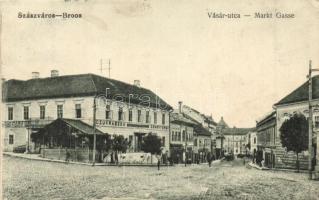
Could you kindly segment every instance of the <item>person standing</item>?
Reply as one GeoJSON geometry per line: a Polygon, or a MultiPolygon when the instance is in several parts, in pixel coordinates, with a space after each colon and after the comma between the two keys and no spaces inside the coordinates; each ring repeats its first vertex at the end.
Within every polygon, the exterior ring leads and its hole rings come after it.
{"type": "Polygon", "coordinates": [[[158,170],[160,170],[160,164],[161,158],[161,154],[157,154],[157,156],[156,156],[158,161],[157,162],[158,170]]]}
{"type": "Polygon", "coordinates": [[[211,167],[212,159],[211,152],[208,152],[207,156],[207,160],[209,164],[209,167],[211,167]]]}

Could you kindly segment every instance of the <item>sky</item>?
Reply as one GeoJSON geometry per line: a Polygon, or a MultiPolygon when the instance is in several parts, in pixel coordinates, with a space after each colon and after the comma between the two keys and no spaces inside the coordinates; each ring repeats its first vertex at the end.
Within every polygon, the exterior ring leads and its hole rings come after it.
{"type": "Polygon", "coordinates": [[[205,114],[211,115],[217,123],[222,115],[229,126],[244,127],[254,127],[258,119],[271,111],[273,105],[305,81],[308,70],[308,63],[311,58],[314,67],[319,67],[319,0],[286,0],[274,1],[231,0],[225,1],[218,0],[204,1],[150,1],[146,0],[116,1],[70,1],[50,0],[42,1],[37,0],[17,1],[2,1],[1,8],[2,15],[1,34],[1,74],[4,79],[30,79],[33,71],[40,72],[40,77],[49,77],[51,69],[57,69],[61,75],[91,73],[108,76],[107,70],[100,72],[100,58],[104,61],[103,68],[107,67],[107,60],[111,59],[111,78],[131,83],[136,79],[141,80],[141,86],[152,90],[176,109],[179,100],[205,114]],[[27,13],[82,13],[82,19],[18,19],[18,12],[27,13]],[[288,19],[257,19],[253,17],[255,12],[270,12],[293,13],[296,18],[288,19]],[[207,12],[251,14],[251,17],[236,19],[210,19],[207,12]]]}

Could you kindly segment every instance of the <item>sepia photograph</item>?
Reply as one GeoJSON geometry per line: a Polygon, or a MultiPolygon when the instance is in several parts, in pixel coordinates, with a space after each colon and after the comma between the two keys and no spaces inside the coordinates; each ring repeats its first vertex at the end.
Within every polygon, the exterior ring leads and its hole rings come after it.
{"type": "Polygon", "coordinates": [[[0,62],[1,88],[0,199],[9,200],[141,200],[295,200],[319,200],[319,0],[174,0],[0,0],[0,62]]]}

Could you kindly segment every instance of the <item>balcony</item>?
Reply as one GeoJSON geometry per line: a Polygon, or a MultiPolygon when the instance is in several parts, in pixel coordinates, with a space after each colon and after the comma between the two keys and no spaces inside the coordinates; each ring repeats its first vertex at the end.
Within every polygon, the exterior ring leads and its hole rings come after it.
{"type": "Polygon", "coordinates": [[[107,119],[97,119],[96,122],[96,126],[99,127],[122,127],[139,128],[155,129],[160,130],[169,130],[169,126],[163,125],[157,125],[146,123],[140,123],[123,121],[119,121],[107,119]]]}
{"type": "Polygon", "coordinates": [[[46,125],[52,122],[54,120],[51,118],[46,118],[42,119],[38,118],[32,118],[28,120],[16,121],[17,120],[4,121],[2,125],[6,128],[42,128],[46,125]]]}

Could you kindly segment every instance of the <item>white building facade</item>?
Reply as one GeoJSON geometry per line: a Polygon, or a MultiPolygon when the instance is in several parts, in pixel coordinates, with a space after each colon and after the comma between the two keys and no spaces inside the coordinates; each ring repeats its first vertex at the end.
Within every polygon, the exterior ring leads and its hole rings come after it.
{"type": "Polygon", "coordinates": [[[153,133],[161,138],[164,151],[169,151],[169,113],[173,110],[170,106],[148,89],[143,88],[138,85],[133,85],[99,76],[92,74],[88,74],[64,76],[59,76],[54,73],[52,77],[42,78],[36,77],[32,79],[24,81],[20,80],[9,80],[4,82],[2,86],[3,97],[2,102],[2,127],[4,143],[3,147],[4,151],[13,151],[15,147],[26,146],[28,150],[33,151],[33,146],[30,135],[56,119],[61,118],[80,120],[93,127],[95,117],[96,128],[104,133],[122,135],[130,141],[129,151],[137,152],[141,151],[141,145],[142,137],[149,133],[153,133]],[[94,112],[94,105],[96,105],[96,112],[94,112]]]}

